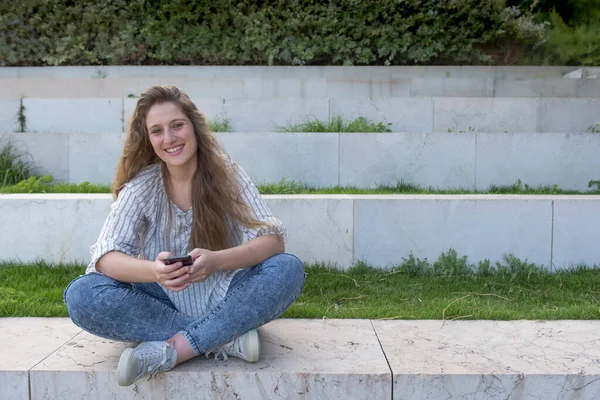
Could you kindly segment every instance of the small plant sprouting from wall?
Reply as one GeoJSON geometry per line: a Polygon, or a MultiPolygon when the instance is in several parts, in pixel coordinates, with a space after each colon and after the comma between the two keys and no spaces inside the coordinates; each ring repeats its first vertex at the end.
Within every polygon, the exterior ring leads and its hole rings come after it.
{"type": "Polygon", "coordinates": [[[593,125],[591,125],[588,127],[588,131],[592,133],[600,133],[600,122],[598,122],[593,125]]]}
{"type": "Polygon", "coordinates": [[[21,98],[19,108],[16,117],[18,125],[18,127],[17,132],[21,133],[26,131],[27,127],[26,126],[26,117],[25,112],[26,108],[23,104],[23,98],[21,98]]]}

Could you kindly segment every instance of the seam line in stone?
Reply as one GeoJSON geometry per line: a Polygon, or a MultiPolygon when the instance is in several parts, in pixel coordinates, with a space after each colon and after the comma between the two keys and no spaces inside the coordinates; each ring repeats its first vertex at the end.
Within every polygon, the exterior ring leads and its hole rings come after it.
{"type": "Polygon", "coordinates": [[[478,145],[478,141],[479,133],[475,133],[475,138],[474,143],[475,141],[474,162],[474,190],[477,190],[477,165],[478,145]]]}
{"type": "Polygon", "coordinates": [[[81,330],[78,332],[63,343],[57,347],[47,355],[29,369],[28,374],[30,380],[30,374],[32,370],[44,361],[49,357],[55,353],[69,342],[75,338],[77,336],[83,332],[83,330],[81,330]]]}
{"type": "Polygon", "coordinates": [[[390,372],[391,381],[391,399],[393,400],[394,398],[394,378],[393,371],[390,364],[389,360],[380,340],[377,332],[373,324],[373,320],[369,320],[370,323],[372,327],[373,331],[380,346],[382,353],[383,354],[387,364],[390,372]]]}
{"type": "Polygon", "coordinates": [[[555,267],[553,261],[553,257],[554,249],[553,251],[554,233],[554,210],[555,200],[551,200],[551,232],[550,253],[550,262],[551,270],[555,270],[555,267]]]}

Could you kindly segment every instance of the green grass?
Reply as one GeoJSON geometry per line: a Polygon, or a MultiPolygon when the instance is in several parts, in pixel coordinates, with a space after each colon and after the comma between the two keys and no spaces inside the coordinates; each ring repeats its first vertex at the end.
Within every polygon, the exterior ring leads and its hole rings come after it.
{"type": "Polygon", "coordinates": [[[0,151],[0,187],[4,186],[13,185],[31,176],[32,172],[32,168],[31,163],[25,160],[25,154],[19,153],[11,143],[4,144],[0,151]]]}
{"type": "Polygon", "coordinates": [[[231,125],[231,121],[229,118],[221,117],[217,117],[215,118],[209,118],[207,122],[209,127],[212,132],[232,132],[233,130],[231,125]]]}
{"type": "Polygon", "coordinates": [[[366,132],[370,133],[383,132],[391,132],[391,123],[385,124],[381,122],[374,122],[364,117],[359,117],[353,120],[345,120],[340,116],[334,116],[328,121],[323,121],[313,117],[305,116],[300,123],[289,123],[286,125],[276,125],[275,129],[279,132],[332,132],[336,133],[347,132],[366,132]]]}
{"type": "Polygon", "coordinates": [[[325,188],[316,188],[305,185],[298,181],[292,180],[284,179],[276,183],[267,183],[256,185],[262,194],[375,194],[506,194],[551,195],[584,194],[594,195],[600,194],[600,187],[586,191],[568,190],[560,189],[557,185],[547,186],[532,187],[519,181],[512,185],[500,186],[502,185],[492,185],[486,190],[477,191],[473,190],[457,188],[458,189],[438,189],[433,187],[425,188],[415,185],[405,183],[400,181],[395,186],[387,185],[380,185],[373,189],[368,189],[352,187],[342,187],[338,186],[325,188]]]}
{"type": "Polygon", "coordinates": [[[44,176],[42,177],[31,177],[16,184],[11,186],[0,187],[0,193],[3,194],[28,193],[110,193],[111,189],[109,185],[90,184],[89,182],[84,182],[80,184],[62,183],[53,183],[53,178],[50,176],[44,176]]]}
{"type": "MultiPolygon", "coordinates": [[[[432,187],[424,188],[415,185],[399,182],[394,186],[387,185],[381,185],[373,189],[368,189],[352,187],[342,187],[338,186],[325,188],[316,188],[305,185],[298,181],[284,179],[276,183],[266,183],[257,185],[259,192],[263,194],[283,194],[287,195],[302,194],[321,194],[325,195],[332,194],[511,194],[534,195],[557,195],[580,194],[594,195],[600,194],[600,181],[590,181],[590,187],[596,186],[596,188],[586,191],[567,190],[561,189],[556,186],[548,186],[532,187],[519,181],[513,185],[505,186],[491,186],[488,190],[478,191],[463,189],[437,189],[432,187]]],[[[31,193],[111,193],[110,185],[91,184],[86,182],[80,184],[54,183],[51,175],[42,177],[31,177],[15,185],[0,187],[0,194],[31,193]]]]}
{"type": "MultiPolygon", "coordinates": [[[[550,273],[542,267],[508,256],[500,263],[481,262],[477,266],[469,264],[465,257],[459,258],[453,250],[449,250],[433,263],[411,256],[399,266],[387,270],[375,269],[360,263],[345,271],[321,264],[307,266],[307,279],[303,293],[283,316],[290,318],[357,318],[380,319],[484,319],[508,320],[521,319],[600,319],[600,271],[581,267],[557,273],[550,273]]],[[[35,316],[67,316],[62,299],[63,291],[70,281],[84,272],[84,266],[68,265],[53,266],[41,262],[36,264],[22,265],[11,263],[0,263],[0,317],[35,316]]]]}

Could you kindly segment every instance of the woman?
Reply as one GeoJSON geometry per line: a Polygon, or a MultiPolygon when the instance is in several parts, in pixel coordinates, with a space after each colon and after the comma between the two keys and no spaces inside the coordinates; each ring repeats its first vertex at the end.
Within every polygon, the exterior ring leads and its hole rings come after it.
{"type": "Polygon", "coordinates": [[[114,202],[97,241],[91,248],[92,259],[84,275],[74,280],[65,291],[65,302],[74,324],[96,335],[116,340],[141,342],[136,348],[126,349],[121,356],[118,367],[118,384],[126,386],[145,376],[168,370],[178,364],[203,353],[225,359],[231,355],[253,363],[259,359],[260,343],[255,329],[281,315],[300,294],[304,281],[304,266],[295,256],[284,254],[285,231],[280,221],[275,218],[244,171],[222,151],[204,118],[187,95],[174,86],[153,86],[140,96],[132,117],[113,186],[114,202]],[[193,265],[165,264],[165,257],[191,255],[193,265]]]}

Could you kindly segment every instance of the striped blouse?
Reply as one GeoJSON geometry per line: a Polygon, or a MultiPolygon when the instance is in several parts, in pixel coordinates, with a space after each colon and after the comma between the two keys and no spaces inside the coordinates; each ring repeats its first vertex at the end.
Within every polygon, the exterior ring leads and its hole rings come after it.
{"type": "MultiPolygon", "coordinates": [[[[164,185],[160,164],[157,163],[149,166],[140,172],[136,177],[126,184],[113,204],[96,243],[90,248],[91,260],[85,273],[97,272],[95,266],[100,257],[111,251],[119,251],[134,257],[142,256],[145,260],[154,260],[161,251],[168,251],[176,255],[187,255],[192,223],[192,208],[184,212],[168,198],[164,185]],[[169,221],[169,206],[171,210],[171,221],[169,221]]],[[[177,309],[185,315],[200,317],[220,303],[225,296],[235,271],[218,271],[202,282],[194,283],[182,291],[174,292],[165,287],[163,289],[177,309]]],[[[267,222],[272,226],[256,229],[250,229],[228,221],[232,245],[236,246],[244,243],[244,233],[248,241],[261,235],[278,233],[285,239],[286,233],[283,224],[273,216],[271,211],[262,199],[257,189],[248,176],[238,164],[232,162],[232,167],[236,168],[236,175],[244,200],[250,207],[256,220],[267,222]]]]}

